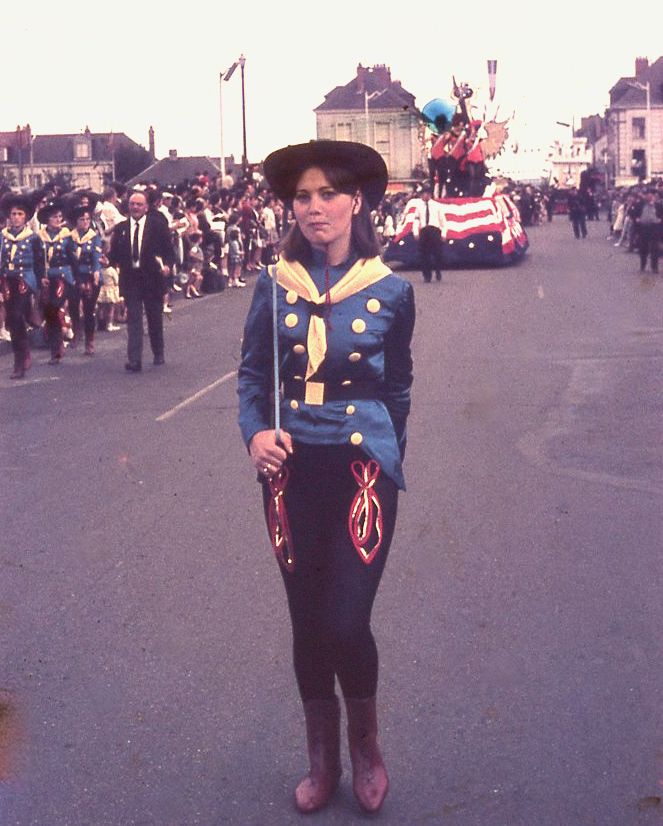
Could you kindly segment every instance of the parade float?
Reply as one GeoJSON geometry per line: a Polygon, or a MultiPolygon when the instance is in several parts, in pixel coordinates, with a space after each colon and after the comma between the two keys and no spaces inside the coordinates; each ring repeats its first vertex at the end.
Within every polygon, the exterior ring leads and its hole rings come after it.
{"type": "MultiPolygon", "coordinates": [[[[508,120],[498,120],[498,109],[492,118],[477,116],[470,102],[474,91],[465,83],[457,83],[453,78],[452,99],[434,98],[421,109],[423,138],[429,171],[428,185],[432,190],[434,199],[441,204],[444,217],[442,265],[460,267],[507,265],[518,261],[528,249],[528,237],[522,226],[517,206],[502,183],[492,178],[489,172],[489,163],[503,151],[508,135],[508,120]]],[[[385,249],[384,260],[388,263],[416,267],[418,263],[416,215],[421,193],[416,191],[403,210],[394,237],[385,249]]],[[[489,62],[491,102],[494,94],[495,67],[489,62]]]]}

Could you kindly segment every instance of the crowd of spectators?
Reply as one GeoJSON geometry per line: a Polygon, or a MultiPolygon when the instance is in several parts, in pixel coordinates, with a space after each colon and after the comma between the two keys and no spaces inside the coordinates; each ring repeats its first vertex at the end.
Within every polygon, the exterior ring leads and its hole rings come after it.
{"type": "MultiPolygon", "coordinates": [[[[103,239],[104,253],[108,252],[114,227],[128,217],[127,203],[132,191],[144,191],[152,210],[159,212],[167,222],[175,254],[176,265],[169,279],[163,309],[166,314],[173,313],[173,298],[177,295],[187,299],[196,299],[207,293],[219,292],[227,288],[246,287],[246,276],[275,260],[278,242],[286,229],[283,204],[265,187],[258,174],[235,183],[230,179],[210,179],[206,174],[200,174],[190,181],[176,182],[166,188],[148,180],[131,188],[119,183],[110,184],[101,192],[74,190],[66,193],[53,185],[31,194],[36,209],[30,223],[34,230],[40,230],[37,215],[40,207],[54,201],[62,203],[65,216],[70,215],[78,205],[88,205],[93,212],[93,226],[103,239]]],[[[118,274],[103,255],[102,260],[102,283],[96,307],[97,329],[115,332],[126,320],[124,305],[118,289],[118,274]]],[[[0,340],[10,340],[4,322],[4,314],[0,297],[0,340]]]]}
{"type": "MultiPolygon", "coordinates": [[[[134,188],[145,192],[151,209],[160,212],[169,225],[176,263],[164,301],[163,313],[172,314],[175,294],[190,300],[229,288],[246,287],[246,276],[275,261],[279,242],[287,229],[287,212],[256,171],[236,182],[231,178],[212,178],[202,173],[187,181],[175,182],[165,187],[152,181],[140,182],[134,188]]],[[[663,203],[663,181],[656,181],[647,187],[643,185],[609,190],[585,187],[578,191],[510,182],[504,186],[519,210],[523,226],[528,227],[550,222],[557,213],[568,213],[569,196],[580,204],[587,221],[599,221],[601,212],[605,212],[608,223],[608,240],[630,252],[640,249],[637,214],[652,187],[658,203],[663,203]]],[[[112,183],[99,193],[87,191],[64,192],[52,187],[33,193],[36,208],[58,198],[71,207],[87,203],[93,210],[94,226],[101,235],[107,252],[114,227],[128,216],[127,202],[132,190],[120,183],[112,183]]],[[[97,305],[97,329],[113,332],[126,320],[122,299],[119,294],[117,273],[103,257],[102,284],[97,305]]],[[[385,247],[394,236],[407,203],[417,192],[409,191],[386,195],[374,215],[375,229],[385,247]]],[[[0,340],[8,340],[9,335],[4,325],[4,313],[0,302],[0,340]]],[[[35,212],[32,222],[34,230],[39,228],[35,212]]]]}

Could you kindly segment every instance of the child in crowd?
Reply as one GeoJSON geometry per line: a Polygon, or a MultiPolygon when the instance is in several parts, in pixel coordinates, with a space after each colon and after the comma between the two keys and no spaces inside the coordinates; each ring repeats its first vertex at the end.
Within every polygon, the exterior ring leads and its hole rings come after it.
{"type": "Polygon", "coordinates": [[[239,227],[234,223],[228,230],[229,247],[228,260],[229,279],[228,284],[229,287],[245,287],[246,283],[241,278],[244,255],[244,248],[239,227]]]}
{"type": "Polygon", "coordinates": [[[109,264],[106,254],[102,254],[100,258],[102,283],[97,304],[97,326],[99,330],[117,331],[121,328],[118,324],[123,307],[123,301],[119,293],[119,275],[117,270],[109,264]]]}
{"type": "Polygon", "coordinates": [[[3,292],[0,288],[0,341],[10,341],[11,337],[9,332],[5,325],[6,312],[5,311],[3,292]]]}
{"type": "Polygon", "coordinates": [[[187,253],[187,261],[188,281],[185,296],[188,299],[201,297],[200,289],[203,279],[203,270],[205,262],[205,256],[201,245],[202,239],[202,232],[195,230],[189,233],[190,242],[187,253]]]}

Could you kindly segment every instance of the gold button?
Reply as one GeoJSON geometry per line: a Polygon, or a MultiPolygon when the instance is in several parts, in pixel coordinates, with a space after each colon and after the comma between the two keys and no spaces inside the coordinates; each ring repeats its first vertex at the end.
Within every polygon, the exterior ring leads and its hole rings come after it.
{"type": "Polygon", "coordinates": [[[353,432],[350,438],[351,443],[356,446],[361,444],[363,440],[363,435],[359,432],[353,432]]]}
{"type": "Polygon", "coordinates": [[[290,406],[293,410],[297,410],[299,407],[299,402],[296,400],[294,399],[290,401],[290,406]]]}
{"type": "Polygon", "coordinates": [[[304,380],[303,376],[298,375],[294,375],[293,378],[293,380],[299,381],[303,381],[304,380]]]}
{"type": "Polygon", "coordinates": [[[294,313],[289,313],[285,318],[285,325],[289,328],[295,327],[298,323],[298,316],[294,313]]]}
{"type": "Polygon", "coordinates": [[[367,301],[366,307],[369,312],[374,313],[378,313],[381,308],[381,304],[380,304],[379,300],[375,299],[376,298],[372,298],[367,301]]]}
{"type": "Polygon", "coordinates": [[[346,407],[346,414],[348,415],[352,415],[354,414],[356,409],[354,405],[351,404],[346,407]]]}
{"type": "Polygon", "coordinates": [[[358,318],[352,321],[352,329],[355,333],[362,334],[366,329],[366,322],[362,319],[358,318]]]}
{"type": "Polygon", "coordinates": [[[297,354],[303,354],[307,351],[306,350],[305,346],[302,344],[295,344],[293,348],[293,352],[297,354]]]}
{"type": "Polygon", "coordinates": [[[289,290],[286,294],[286,302],[291,305],[296,303],[298,297],[297,293],[293,290],[289,290]]]}
{"type": "Polygon", "coordinates": [[[352,384],[351,380],[347,379],[348,380],[343,380],[341,383],[342,386],[348,386],[352,384]]]}
{"type": "Polygon", "coordinates": [[[357,352],[353,352],[349,354],[348,358],[350,362],[358,362],[361,358],[362,357],[360,353],[357,352]]]}

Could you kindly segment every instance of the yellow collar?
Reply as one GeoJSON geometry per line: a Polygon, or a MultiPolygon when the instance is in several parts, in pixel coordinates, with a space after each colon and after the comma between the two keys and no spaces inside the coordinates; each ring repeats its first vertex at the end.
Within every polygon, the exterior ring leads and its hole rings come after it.
{"type": "Polygon", "coordinates": [[[92,228],[88,229],[85,234],[81,237],[76,227],[71,233],[71,235],[75,243],[81,245],[91,240],[95,237],[96,233],[92,228]]]}
{"type": "MultiPolygon", "coordinates": [[[[329,295],[332,304],[342,301],[389,275],[392,271],[377,257],[367,259],[359,259],[330,290],[329,295]]],[[[288,262],[281,256],[275,266],[268,269],[272,278],[275,274],[277,283],[285,289],[294,291],[300,298],[318,305],[324,304],[325,299],[319,292],[307,270],[298,262],[288,262]]],[[[309,358],[306,373],[306,380],[315,374],[326,356],[327,346],[325,320],[312,312],[310,318],[307,339],[307,347],[309,358]]]]}
{"type": "Polygon", "coordinates": [[[71,234],[69,229],[66,227],[62,227],[55,236],[51,237],[46,227],[40,228],[39,234],[44,243],[51,244],[55,243],[62,240],[71,234]]]}
{"type": "Polygon", "coordinates": [[[9,242],[14,243],[24,240],[32,234],[32,230],[29,225],[26,225],[21,231],[18,235],[14,236],[10,231],[8,227],[2,229],[2,233],[9,242]]]}

